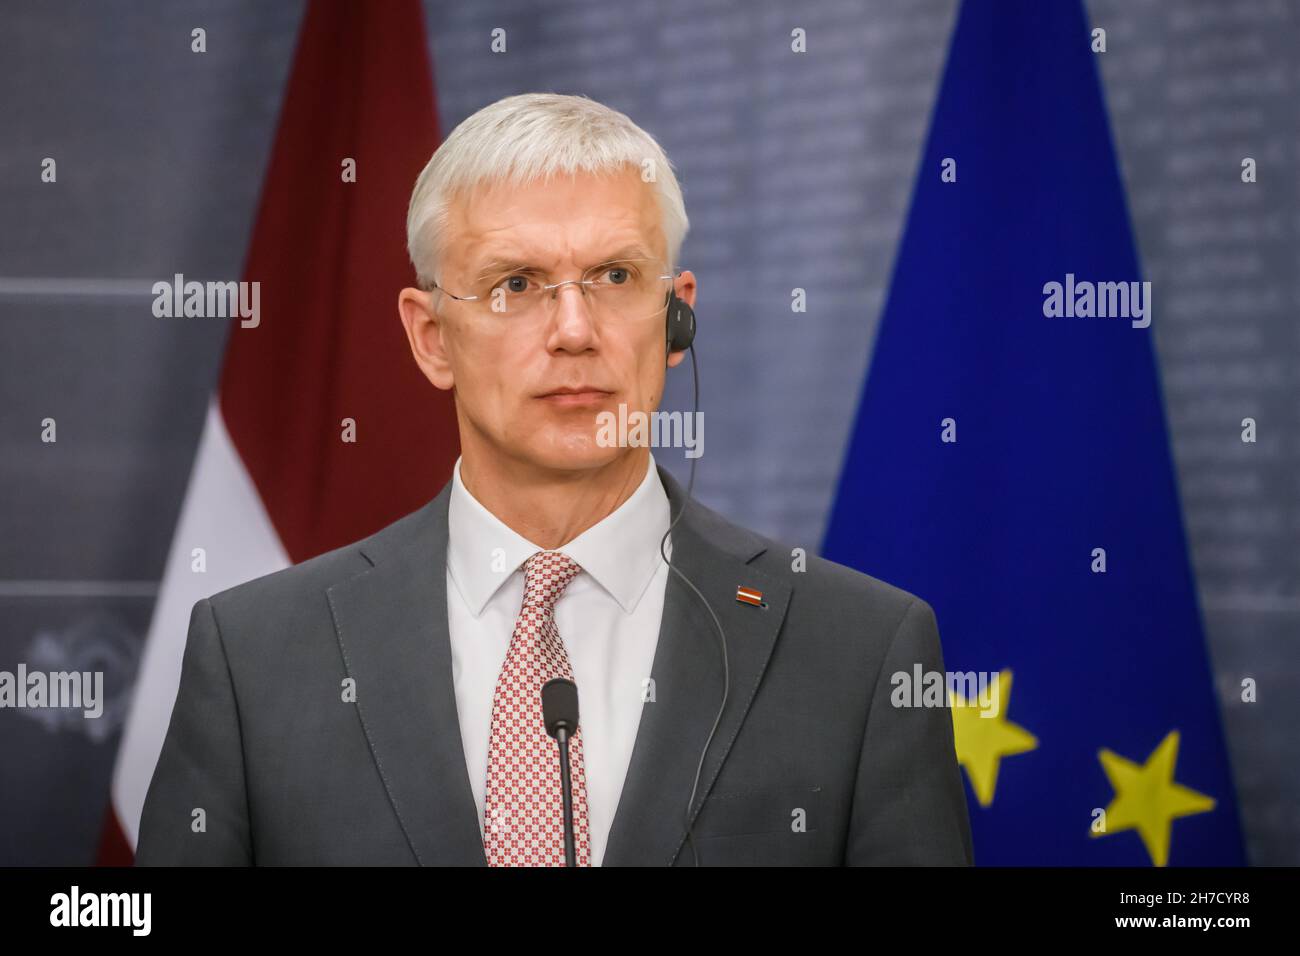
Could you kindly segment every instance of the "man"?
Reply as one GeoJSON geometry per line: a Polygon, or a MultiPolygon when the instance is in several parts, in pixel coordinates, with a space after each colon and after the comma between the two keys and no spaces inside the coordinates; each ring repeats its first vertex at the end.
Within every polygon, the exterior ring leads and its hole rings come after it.
{"type": "Polygon", "coordinates": [[[420,287],[402,290],[398,307],[416,363],[435,387],[454,392],[462,452],[451,481],[428,505],[363,541],[213,596],[194,607],[176,706],[141,818],[139,863],[562,865],[564,859],[558,743],[546,733],[538,694],[546,679],[570,676],[580,689],[581,721],[570,748],[575,847],[578,865],[873,864],[970,864],[972,843],[948,709],[892,707],[891,676],[943,669],[935,616],[924,600],[815,556],[800,566],[791,551],[694,503],[642,444],[609,442],[601,414],[653,413],[661,400],[666,372],[685,357],[666,324],[673,296],[694,307],[696,277],[673,268],[689,225],[673,169],[655,141],[623,115],[584,98],[546,94],[505,98],[464,121],[437,151],[415,185],[408,218],[408,242],[420,287]]]}

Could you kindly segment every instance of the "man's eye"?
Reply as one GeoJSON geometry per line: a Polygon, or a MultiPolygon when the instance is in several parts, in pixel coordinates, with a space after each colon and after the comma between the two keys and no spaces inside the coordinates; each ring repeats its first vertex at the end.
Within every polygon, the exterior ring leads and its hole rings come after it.
{"type": "Polygon", "coordinates": [[[628,267],[613,267],[606,269],[601,280],[610,284],[623,284],[629,281],[632,277],[633,273],[628,267]]]}
{"type": "Polygon", "coordinates": [[[527,291],[529,284],[529,278],[525,275],[518,274],[507,277],[497,287],[505,289],[508,293],[518,294],[527,291]]]}

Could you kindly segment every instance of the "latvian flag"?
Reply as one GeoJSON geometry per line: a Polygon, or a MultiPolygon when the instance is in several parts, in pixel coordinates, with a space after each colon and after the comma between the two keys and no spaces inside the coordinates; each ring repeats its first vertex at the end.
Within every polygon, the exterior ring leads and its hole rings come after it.
{"type": "Polygon", "coordinates": [[[191,608],[204,597],[366,536],[431,499],[448,479],[459,450],[452,401],[422,378],[411,357],[396,309],[398,291],[414,281],[405,253],[405,214],[410,188],[438,142],[435,104],[419,0],[363,4],[342,0],[312,0],[304,18],[245,268],[244,281],[260,283],[261,321],[255,328],[232,323],[220,380],[210,408],[162,582],[115,768],[110,808],[99,855],[101,864],[130,864],[144,801],[175,701],[191,608]]]}

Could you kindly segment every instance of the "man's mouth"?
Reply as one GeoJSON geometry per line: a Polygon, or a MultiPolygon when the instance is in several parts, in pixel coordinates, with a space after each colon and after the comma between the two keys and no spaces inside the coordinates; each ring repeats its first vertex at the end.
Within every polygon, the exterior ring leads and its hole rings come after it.
{"type": "Polygon", "coordinates": [[[556,406],[565,407],[578,407],[603,403],[615,393],[589,385],[578,386],[557,388],[538,396],[539,399],[556,406]]]}

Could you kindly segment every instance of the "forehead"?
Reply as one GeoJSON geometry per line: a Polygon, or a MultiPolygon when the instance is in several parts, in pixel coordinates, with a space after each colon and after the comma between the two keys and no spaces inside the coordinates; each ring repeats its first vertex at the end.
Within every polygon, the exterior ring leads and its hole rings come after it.
{"type": "Polygon", "coordinates": [[[647,256],[662,257],[667,253],[660,212],[652,185],[643,181],[635,168],[630,167],[616,173],[559,175],[546,182],[538,180],[518,185],[502,182],[481,185],[454,198],[449,206],[445,245],[447,266],[472,271],[494,261],[515,260],[550,269],[570,264],[586,265],[630,247],[638,247],[647,256]]]}

